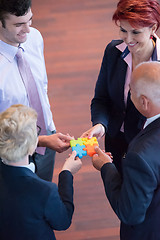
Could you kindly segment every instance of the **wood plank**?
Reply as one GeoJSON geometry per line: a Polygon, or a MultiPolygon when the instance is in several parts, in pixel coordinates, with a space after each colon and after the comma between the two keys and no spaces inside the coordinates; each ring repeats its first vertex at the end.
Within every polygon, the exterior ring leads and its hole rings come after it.
{"type": "MultiPolygon", "coordinates": [[[[37,0],[33,0],[32,7],[33,15],[33,26],[40,30],[43,36],[45,45],[45,57],[49,83],[48,91],[54,120],[58,131],[65,133],[69,133],[77,138],[86,130],[91,126],[90,115],[90,102],[94,93],[94,89],[102,59],[103,53],[106,45],[110,40],[118,38],[118,29],[112,22],[112,16],[118,0],[57,0],[37,0]]],[[[75,192],[74,196],[75,210],[71,227],[66,231],[56,232],[57,240],[84,240],[88,239],[93,240],[119,240],[119,221],[111,208],[105,195],[101,178],[100,173],[93,168],[90,157],[84,157],[82,168],[79,173],[74,176],[74,182],[75,192]]],[[[72,150],[68,150],[67,152],[59,154],[57,152],[53,181],[57,183],[57,178],[65,159],[72,150]]],[[[103,138],[99,143],[103,149],[103,138]]]]}

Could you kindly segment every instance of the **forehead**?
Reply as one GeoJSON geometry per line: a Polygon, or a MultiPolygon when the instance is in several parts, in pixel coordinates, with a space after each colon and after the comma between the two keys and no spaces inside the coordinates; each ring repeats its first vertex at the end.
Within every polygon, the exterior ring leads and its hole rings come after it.
{"type": "Polygon", "coordinates": [[[141,28],[138,28],[132,27],[130,23],[126,20],[120,20],[119,23],[120,23],[120,27],[123,27],[121,28],[132,30],[139,29],[141,28]]]}
{"type": "Polygon", "coordinates": [[[32,13],[31,9],[29,9],[27,13],[25,15],[21,16],[17,16],[13,14],[9,14],[11,13],[6,14],[5,18],[5,22],[8,23],[13,24],[22,23],[26,23],[31,19],[33,14],[32,13]]]}
{"type": "Polygon", "coordinates": [[[120,27],[127,31],[134,31],[135,30],[140,32],[149,33],[151,30],[151,28],[149,27],[136,26],[134,27],[126,20],[120,20],[119,23],[120,23],[120,27]]]}

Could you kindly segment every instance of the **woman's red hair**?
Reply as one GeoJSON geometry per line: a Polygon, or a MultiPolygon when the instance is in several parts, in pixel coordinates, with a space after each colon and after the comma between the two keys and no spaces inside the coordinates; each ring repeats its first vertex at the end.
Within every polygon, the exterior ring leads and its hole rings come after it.
{"type": "Polygon", "coordinates": [[[121,20],[125,20],[129,22],[132,27],[140,28],[141,27],[151,27],[155,24],[157,24],[157,29],[159,28],[160,24],[160,6],[158,2],[158,0],[120,0],[117,5],[117,8],[112,18],[113,22],[114,20],[116,24],[121,20]]]}

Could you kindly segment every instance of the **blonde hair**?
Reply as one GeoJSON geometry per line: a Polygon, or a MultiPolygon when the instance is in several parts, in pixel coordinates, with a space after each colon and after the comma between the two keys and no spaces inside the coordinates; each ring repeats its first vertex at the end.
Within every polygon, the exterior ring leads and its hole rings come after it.
{"type": "Polygon", "coordinates": [[[16,162],[17,162],[23,158],[31,152],[35,150],[37,142],[37,129],[36,125],[37,119],[37,113],[31,108],[23,105],[17,104],[19,105],[13,105],[5,111],[0,114],[0,157],[6,161],[11,162],[9,161],[16,162]]]}

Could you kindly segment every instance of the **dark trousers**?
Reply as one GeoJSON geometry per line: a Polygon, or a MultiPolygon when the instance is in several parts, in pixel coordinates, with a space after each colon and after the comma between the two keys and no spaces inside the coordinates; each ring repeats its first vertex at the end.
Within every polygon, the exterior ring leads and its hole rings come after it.
{"type": "MultiPolygon", "coordinates": [[[[46,148],[45,155],[41,155],[37,153],[34,153],[32,157],[29,158],[30,162],[34,162],[36,170],[36,174],[42,179],[49,181],[52,181],[53,173],[55,158],[55,153],[57,153],[53,150],[48,148],[46,148]]],[[[48,135],[55,133],[55,131],[53,132],[48,132],[48,135]]]]}
{"type": "Polygon", "coordinates": [[[124,157],[128,147],[128,144],[126,140],[125,141],[124,133],[120,132],[113,138],[106,134],[105,139],[105,151],[107,152],[111,152],[113,156],[113,162],[115,165],[120,174],[122,175],[122,158],[124,157]]]}

